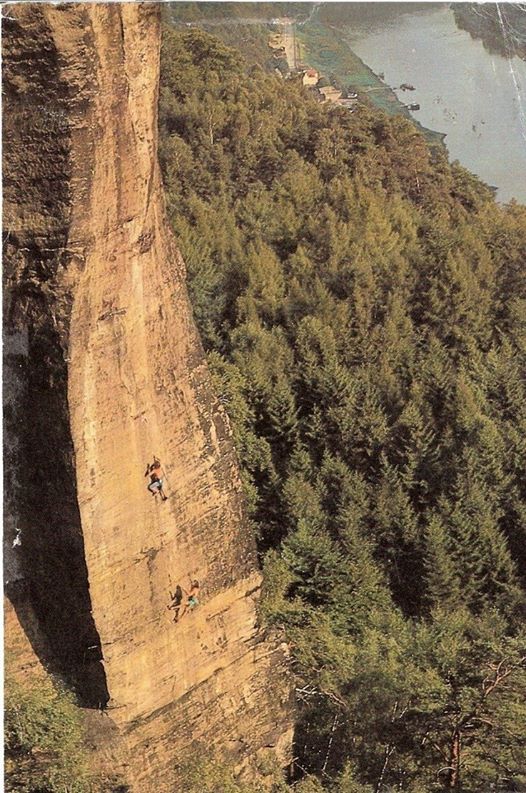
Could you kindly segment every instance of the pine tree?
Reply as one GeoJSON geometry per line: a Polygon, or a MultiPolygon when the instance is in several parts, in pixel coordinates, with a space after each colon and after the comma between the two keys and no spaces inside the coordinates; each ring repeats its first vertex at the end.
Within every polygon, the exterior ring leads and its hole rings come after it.
{"type": "Polygon", "coordinates": [[[419,540],[419,531],[418,520],[408,495],[403,485],[400,473],[387,460],[384,455],[382,459],[382,477],[374,494],[373,519],[373,528],[378,550],[389,578],[395,600],[411,613],[418,612],[422,594],[421,587],[415,585],[421,574],[421,544],[419,540]]]}
{"type": "Polygon", "coordinates": [[[456,559],[452,549],[452,542],[441,519],[436,515],[431,515],[427,522],[424,535],[424,567],[426,575],[425,580],[425,597],[431,608],[441,607],[455,609],[461,604],[462,600],[459,577],[456,559]]]}

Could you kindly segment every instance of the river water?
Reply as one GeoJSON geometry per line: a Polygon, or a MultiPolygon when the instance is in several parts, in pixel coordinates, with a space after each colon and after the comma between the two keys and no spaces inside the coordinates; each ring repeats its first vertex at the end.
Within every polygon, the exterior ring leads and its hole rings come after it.
{"type": "Polygon", "coordinates": [[[498,188],[497,199],[505,203],[513,197],[526,204],[526,64],[517,57],[510,59],[488,53],[482,43],[456,27],[452,11],[446,6],[429,5],[429,9],[397,14],[389,13],[385,17],[357,23],[355,14],[348,36],[351,48],[375,73],[385,73],[385,82],[394,87],[407,82],[415,87],[416,91],[396,92],[404,103],[417,102],[421,109],[413,114],[424,126],[447,134],[445,142],[452,160],[456,159],[486,182],[498,188]]]}

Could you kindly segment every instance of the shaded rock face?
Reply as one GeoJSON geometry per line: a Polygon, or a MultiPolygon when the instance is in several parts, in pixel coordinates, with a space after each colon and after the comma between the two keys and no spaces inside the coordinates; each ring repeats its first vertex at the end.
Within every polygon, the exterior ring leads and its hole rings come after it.
{"type": "Polygon", "coordinates": [[[184,281],[184,266],[166,224],[157,159],[157,95],[160,34],[158,8],[153,4],[54,5],[11,5],[4,26],[4,241],[6,388],[6,507],[10,520],[6,534],[7,590],[23,626],[20,580],[29,596],[45,641],[32,644],[37,655],[50,648],[44,661],[68,677],[87,706],[105,705],[120,734],[120,756],[135,791],[174,790],[177,765],[196,742],[230,757],[240,767],[271,745],[284,760],[291,742],[290,689],[284,650],[263,635],[255,617],[260,584],[254,542],[244,516],[239,475],[227,417],[215,396],[190,311],[184,281]],[[174,623],[167,607],[176,584],[189,588],[189,577],[201,583],[200,606],[174,623]],[[166,503],[146,490],[145,465],[156,454],[165,472],[166,503]]]}

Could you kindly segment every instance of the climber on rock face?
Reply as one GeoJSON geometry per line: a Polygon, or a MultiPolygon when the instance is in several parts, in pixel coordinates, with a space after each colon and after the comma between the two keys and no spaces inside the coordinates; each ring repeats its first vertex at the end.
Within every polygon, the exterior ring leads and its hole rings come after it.
{"type": "Polygon", "coordinates": [[[145,477],[149,475],[150,477],[150,482],[148,486],[148,489],[154,497],[158,492],[161,496],[162,501],[168,500],[163,491],[163,473],[160,460],[154,456],[152,464],[148,463],[146,467],[145,477]]]}
{"type": "Polygon", "coordinates": [[[200,586],[198,580],[191,580],[191,585],[189,591],[184,590],[187,596],[187,600],[182,616],[186,613],[187,609],[191,611],[200,603],[198,598],[200,590],[200,586]]]}

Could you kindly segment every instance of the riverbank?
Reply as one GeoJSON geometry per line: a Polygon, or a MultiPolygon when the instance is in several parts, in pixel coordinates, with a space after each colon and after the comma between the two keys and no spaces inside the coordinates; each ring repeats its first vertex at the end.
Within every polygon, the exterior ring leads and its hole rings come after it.
{"type": "Polygon", "coordinates": [[[376,72],[385,72],[385,82],[394,87],[409,82],[416,88],[410,93],[398,92],[401,100],[419,104],[421,109],[414,115],[429,129],[440,130],[447,135],[445,142],[450,160],[456,160],[487,184],[497,186],[499,202],[513,199],[526,202],[526,155],[523,101],[526,90],[526,64],[517,57],[510,60],[497,54],[491,55],[480,41],[458,27],[451,7],[430,5],[430,10],[376,18],[374,22],[354,20],[352,25],[342,18],[340,31],[348,38],[351,49],[376,72]]]}
{"type": "Polygon", "coordinates": [[[313,68],[346,93],[358,93],[375,107],[391,115],[401,115],[414,123],[431,145],[443,145],[445,135],[422,125],[411,113],[389,85],[353,51],[350,27],[332,24],[328,19],[322,19],[316,10],[307,15],[306,4],[298,4],[294,14],[288,9],[288,16],[282,14],[286,7],[278,4],[258,5],[258,12],[266,11],[268,16],[257,17],[252,4],[198,3],[168,4],[167,14],[170,24],[176,27],[199,27],[219,37],[226,44],[239,50],[249,64],[257,63],[268,71],[276,69],[285,76],[289,71],[294,73],[308,67],[313,68]]]}
{"type": "Polygon", "coordinates": [[[322,23],[316,18],[302,25],[296,24],[296,36],[305,63],[327,76],[331,83],[347,91],[355,91],[367,96],[372,105],[391,115],[401,115],[415,123],[431,145],[444,145],[445,134],[427,128],[419,123],[400,100],[393,89],[389,86],[365,63],[354,53],[348,40],[341,29],[322,23]]]}

